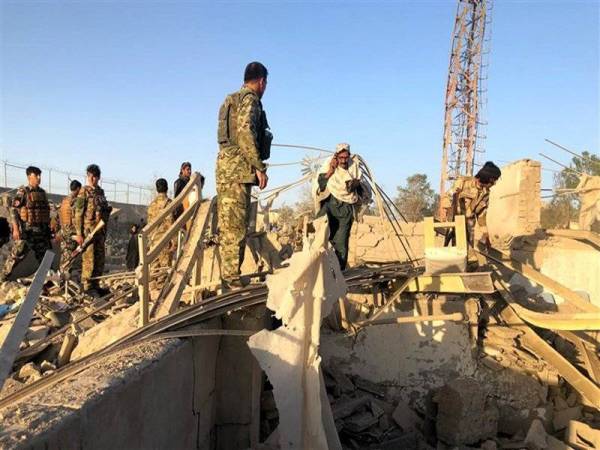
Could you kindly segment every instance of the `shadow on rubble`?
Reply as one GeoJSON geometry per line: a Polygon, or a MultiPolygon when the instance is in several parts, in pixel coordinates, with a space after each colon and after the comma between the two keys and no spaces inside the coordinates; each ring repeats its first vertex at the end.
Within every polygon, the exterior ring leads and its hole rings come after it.
{"type": "MultiPolygon", "coordinates": [[[[338,432],[345,449],[389,449],[502,448],[531,448],[535,445],[565,440],[569,420],[581,420],[600,426],[600,416],[596,410],[583,406],[580,397],[553,369],[524,346],[520,339],[520,331],[505,325],[499,314],[506,303],[499,297],[413,295],[405,294],[392,312],[383,314],[381,318],[404,316],[428,316],[461,312],[469,318],[470,303],[476,305],[478,319],[475,323],[461,322],[427,321],[416,323],[389,324],[366,327],[354,334],[341,330],[339,307],[326,321],[322,331],[321,352],[327,390],[338,432]]],[[[346,320],[358,322],[370,316],[385,299],[386,293],[354,291],[346,299],[346,320]]]]}

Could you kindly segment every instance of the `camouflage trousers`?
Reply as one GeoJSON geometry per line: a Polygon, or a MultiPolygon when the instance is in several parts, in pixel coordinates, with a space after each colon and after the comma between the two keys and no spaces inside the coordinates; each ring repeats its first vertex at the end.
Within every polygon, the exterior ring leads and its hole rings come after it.
{"type": "Polygon", "coordinates": [[[67,268],[65,266],[70,259],[73,252],[77,247],[77,242],[72,239],[72,233],[61,233],[60,249],[61,249],[60,267],[60,271],[64,273],[67,268]]]}
{"type": "Polygon", "coordinates": [[[14,242],[11,252],[5,263],[4,268],[2,273],[3,277],[8,278],[11,274],[15,266],[25,258],[30,250],[32,249],[39,263],[43,259],[45,252],[52,249],[50,239],[47,233],[41,233],[31,232],[24,230],[21,235],[22,239],[14,242]]]}
{"type": "Polygon", "coordinates": [[[238,183],[224,184],[220,182],[217,186],[217,215],[219,234],[219,248],[221,259],[221,277],[224,282],[229,283],[240,274],[240,268],[244,258],[246,236],[249,218],[251,185],[238,183]]]}
{"type": "MultiPolygon", "coordinates": [[[[175,246],[172,241],[167,245],[166,245],[154,261],[152,262],[151,267],[152,269],[157,268],[171,267],[172,257],[174,250],[175,246]]],[[[163,233],[152,235],[152,245],[160,240],[163,234],[163,233]]]]}
{"type": "Polygon", "coordinates": [[[106,236],[104,232],[98,232],[91,243],[85,250],[82,255],[82,263],[81,280],[84,291],[93,288],[98,287],[99,283],[97,280],[91,280],[91,278],[97,277],[102,275],[104,271],[105,261],[105,238],[106,236]]]}

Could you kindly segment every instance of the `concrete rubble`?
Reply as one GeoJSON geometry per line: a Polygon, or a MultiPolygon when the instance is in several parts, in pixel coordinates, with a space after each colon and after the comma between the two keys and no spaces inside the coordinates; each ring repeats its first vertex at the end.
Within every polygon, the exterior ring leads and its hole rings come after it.
{"type": "MultiPolygon", "coordinates": [[[[600,267],[600,251],[587,241],[563,236],[539,228],[539,163],[525,159],[506,167],[507,176],[494,187],[488,220],[495,248],[505,251],[520,269],[526,264],[565,288],[561,290],[536,282],[522,270],[511,270],[488,262],[482,268],[503,282],[510,300],[497,293],[403,291],[400,286],[422,272],[422,267],[398,262],[401,251],[391,226],[376,216],[366,216],[352,228],[349,259],[352,268],[343,275],[327,242],[327,225],[315,220],[308,235],[303,234],[304,227],[280,230],[258,223],[250,235],[243,272],[253,276],[254,286],[267,286],[266,303],[229,311],[198,327],[208,334],[144,343],[113,354],[73,377],[0,409],[7,431],[0,434],[0,446],[13,448],[26,438],[50,449],[66,448],[59,437],[65,432],[83,448],[133,448],[153,445],[153,433],[164,448],[233,449],[239,448],[274,449],[600,449],[600,416],[597,399],[583,395],[599,383],[598,332],[532,326],[514,314],[510,301],[545,318],[561,314],[584,314],[569,299],[573,291],[592,307],[600,305],[600,283],[594,275],[600,267]],[[394,266],[394,276],[373,275],[373,281],[356,283],[356,275],[394,266]],[[158,430],[175,417],[179,426],[176,438],[158,430]],[[458,314],[464,321],[437,320],[431,317],[458,314]],[[532,332],[548,349],[544,353],[532,344],[532,332]],[[375,326],[358,326],[376,316],[384,322],[375,326]],[[397,318],[414,318],[412,323],[392,323],[397,318]],[[117,410],[125,423],[112,420],[117,410]],[[119,436],[110,436],[111,427],[119,430],[119,436]],[[95,374],[94,366],[108,372],[95,374]],[[144,429],[143,436],[129,430],[144,429]],[[181,407],[169,401],[176,397],[181,407]],[[76,431],[68,423],[77,421],[76,431]]],[[[12,373],[0,393],[0,402],[24,389],[53,378],[139,328],[140,309],[133,275],[123,271],[126,234],[116,234],[109,239],[111,275],[102,280],[113,294],[102,300],[73,295],[67,299],[51,280],[40,299],[12,373]]],[[[190,279],[179,301],[180,310],[213,300],[220,275],[215,247],[207,245],[196,281],[190,279]]],[[[5,338],[30,281],[23,279],[0,284],[3,303],[15,306],[0,319],[0,343],[5,338]]],[[[425,255],[423,223],[401,224],[406,241],[417,258],[425,255]]],[[[152,303],[161,300],[160,285],[150,293],[152,303]]],[[[240,299],[255,294],[241,290],[240,299]]],[[[175,331],[188,330],[183,322],[175,331]]]]}

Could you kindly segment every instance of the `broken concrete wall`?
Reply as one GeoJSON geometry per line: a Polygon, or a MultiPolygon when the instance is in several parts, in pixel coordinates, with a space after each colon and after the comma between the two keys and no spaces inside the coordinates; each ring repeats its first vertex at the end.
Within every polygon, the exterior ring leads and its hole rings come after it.
{"type": "MultiPolygon", "coordinates": [[[[325,366],[336,365],[345,372],[355,374],[376,383],[382,383],[390,388],[390,398],[412,404],[416,403],[424,409],[425,398],[430,390],[443,385],[450,380],[460,376],[470,376],[475,372],[476,362],[471,353],[471,344],[467,326],[463,323],[436,321],[413,324],[371,326],[361,331],[355,339],[344,334],[324,330],[321,339],[321,352],[325,366]]],[[[435,301],[408,301],[396,307],[396,311],[392,311],[382,314],[381,319],[395,317],[399,314],[404,316],[444,314],[456,312],[464,312],[464,302],[447,300],[439,296],[435,301]]]]}
{"type": "MultiPolygon", "coordinates": [[[[405,259],[405,253],[396,236],[390,224],[386,223],[385,228],[381,223],[379,216],[363,216],[362,222],[354,222],[351,232],[349,247],[349,262],[350,266],[360,265],[363,262],[376,262],[380,263],[391,262],[405,259]]],[[[423,225],[421,221],[418,223],[413,223],[401,224],[402,230],[408,241],[414,257],[422,257],[424,252],[423,247],[423,225]]]]}
{"type": "Polygon", "coordinates": [[[502,167],[502,176],[491,190],[487,221],[488,230],[491,238],[495,243],[508,242],[512,236],[530,235],[540,228],[541,200],[540,196],[541,164],[537,161],[524,159],[502,167]]]}
{"type": "Polygon", "coordinates": [[[67,380],[0,411],[0,420],[3,432],[0,436],[0,448],[45,449],[49,450],[125,448],[130,449],[155,448],[184,449],[188,448],[211,449],[215,446],[214,425],[215,403],[215,369],[220,337],[203,337],[184,341],[175,340],[141,344],[108,357],[76,376],[77,382],[67,380]]]}
{"type": "MultiPolygon", "coordinates": [[[[574,291],[585,292],[589,297],[592,303],[600,307],[600,278],[598,274],[600,270],[600,252],[594,245],[573,239],[562,237],[548,237],[544,238],[531,238],[514,244],[510,254],[516,259],[527,263],[533,266],[544,274],[574,291]]],[[[560,303],[561,299],[555,299],[560,303]]]]}

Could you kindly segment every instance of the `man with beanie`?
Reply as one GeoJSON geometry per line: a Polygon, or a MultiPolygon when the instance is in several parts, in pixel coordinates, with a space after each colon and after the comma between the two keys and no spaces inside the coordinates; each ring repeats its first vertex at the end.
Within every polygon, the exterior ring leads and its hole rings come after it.
{"type": "MultiPolygon", "coordinates": [[[[482,230],[482,235],[481,242],[489,249],[490,243],[487,227],[486,218],[489,201],[489,190],[501,176],[501,171],[493,162],[487,161],[474,177],[459,177],[454,183],[452,187],[441,200],[441,205],[444,212],[444,216],[441,220],[452,220],[455,215],[465,215],[467,230],[467,240],[470,246],[474,247],[474,235],[475,225],[478,223],[482,230]]],[[[445,244],[448,245],[450,240],[448,235],[445,244]]]]}

